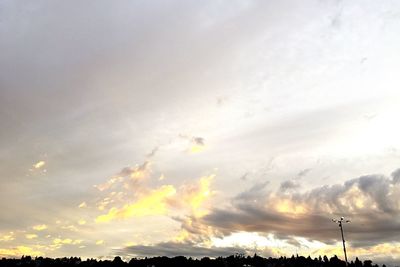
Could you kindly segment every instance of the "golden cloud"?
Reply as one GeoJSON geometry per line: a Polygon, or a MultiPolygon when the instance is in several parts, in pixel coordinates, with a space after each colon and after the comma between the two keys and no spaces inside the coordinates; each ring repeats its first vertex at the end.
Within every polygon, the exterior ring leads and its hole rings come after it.
{"type": "Polygon", "coordinates": [[[211,175],[200,178],[197,184],[193,185],[185,186],[182,187],[183,195],[182,200],[183,198],[183,206],[189,206],[191,211],[196,217],[200,217],[206,215],[206,210],[201,207],[206,200],[210,197],[212,193],[211,188],[211,184],[216,175],[211,175]]]}
{"type": "Polygon", "coordinates": [[[98,245],[104,245],[105,243],[105,241],[103,240],[97,240],[95,244],[98,245]]]}
{"type": "Polygon", "coordinates": [[[275,210],[280,213],[283,213],[294,216],[300,214],[305,214],[307,211],[306,206],[296,202],[290,199],[284,199],[286,198],[281,199],[277,198],[273,198],[270,202],[273,203],[277,203],[274,206],[275,210]]]}
{"type": "Polygon", "coordinates": [[[38,235],[34,234],[27,234],[24,236],[28,239],[34,239],[38,237],[38,235]]]}
{"type": "Polygon", "coordinates": [[[53,240],[53,244],[56,245],[64,245],[62,244],[74,245],[81,244],[82,242],[82,240],[78,239],[77,240],[73,240],[69,238],[63,239],[57,238],[53,240]]]}
{"type": "Polygon", "coordinates": [[[191,140],[191,144],[189,150],[189,152],[193,153],[197,153],[202,152],[205,148],[205,143],[204,138],[200,137],[193,137],[191,140]]]}
{"type": "MultiPolygon", "coordinates": [[[[395,242],[393,243],[382,243],[374,246],[354,248],[350,246],[351,247],[346,247],[349,255],[356,255],[359,257],[369,258],[374,257],[378,255],[396,256],[400,255],[400,242],[395,242]]],[[[315,255],[343,255],[343,250],[340,243],[335,246],[331,246],[331,245],[323,247],[312,252],[315,255]]]]}
{"type": "Polygon", "coordinates": [[[4,242],[11,241],[15,239],[14,234],[14,232],[9,232],[9,234],[7,234],[1,235],[0,240],[0,242],[4,242]]]}
{"type": "Polygon", "coordinates": [[[99,191],[103,191],[107,190],[112,187],[112,186],[118,182],[124,181],[122,180],[125,178],[121,177],[112,177],[106,182],[102,184],[97,185],[93,186],[99,190],[99,191]]]}
{"type": "Polygon", "coordinates": [[[26,255],[35,256],[44,255],[44,253],[37,250],[31,247],[25,246],[17,246],[17,247],[6,249],[0,249],[0,256],[3,257],[21,257],[22,255],[26,255]]]}
{"type": "Polygon", "coordinates": [[[176,192],[175,188],[171,185],[165,185],[155,190],[154,190],[138,199],[137,201],[131,204],[127,204],[121,208],[111,208],[107,214],[96,217],[96,223],[107,222],[116,219],[124,219],[134,217],[139,217],[151,215],[156,215],[165,214],[167,210],[167,200],[173,196],[176,192]]]}
{"type": "Polygon", "coordinates": [[[39,225],[38,225],[31,227],[35,230],[38,231],[42,231],[46,229],[47,229],[47,225],[43,224],[39,225]]]}
{"type": "Polygon", "coordinates": [[[36,169],[39,169],[43,167],[45,165],[45,161],[40,161],[36,163],[32,166],[36,169]]]}

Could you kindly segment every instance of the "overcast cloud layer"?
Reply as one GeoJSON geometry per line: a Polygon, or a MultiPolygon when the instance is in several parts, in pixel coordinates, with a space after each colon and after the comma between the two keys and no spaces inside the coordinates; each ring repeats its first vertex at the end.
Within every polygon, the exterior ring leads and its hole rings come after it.
{"type": "Polygon", "coordinates": [[[22,1],[0,0],[0,256],[17,257],[24,254],[54,256],[111,257],[117,254],[128,256],[174,255],[184,254],[192,257],[226,255],[234,250],[243,253],[259,252],[263,255],[290,255],[299,251],[304,255],[341,254],[338,228],[330,219],[345,216],[353,221],[345,226],[350,258],[357,256],[395,263],[400,261],[399,241],[400,231],[400,128],[398,122],[400,111],[400,51],[400,3],[396,1],[168,1],[22,1]]]}

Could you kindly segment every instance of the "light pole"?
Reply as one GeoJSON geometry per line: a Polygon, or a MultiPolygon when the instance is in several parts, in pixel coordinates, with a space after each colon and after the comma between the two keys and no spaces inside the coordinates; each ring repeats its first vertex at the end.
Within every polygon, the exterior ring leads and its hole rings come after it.
{"type": "Polygon", "coordinates": [[[341,231],[341,234],[343,245],[344,254],[345,258],[346,266],[348,265],[346,249],[344,236],[343,231],[343,223],[348,223],[351,221],[349,220],[345,220],[344,217],[342,217],[338,220],[336,219],[332,219],[333,222],[338,223],[339,226],[341,231]]]}

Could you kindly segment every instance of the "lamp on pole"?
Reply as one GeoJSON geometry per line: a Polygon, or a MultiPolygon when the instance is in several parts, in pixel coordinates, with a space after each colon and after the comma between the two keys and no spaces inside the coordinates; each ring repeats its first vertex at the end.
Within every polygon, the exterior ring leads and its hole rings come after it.
{"type": "Polygon", "coordinates": [[[339,218],[341,219],[332,219],[332,221],[338,224],[340,228],[341,232],[341,234],[343,245],[344,254],[345,258],[346,266],[348,265],[346,249],[344,236],[343,229],[343,223],[348,223],[351,221],[349,220],[345,220],[344,217],[339,218]]]}

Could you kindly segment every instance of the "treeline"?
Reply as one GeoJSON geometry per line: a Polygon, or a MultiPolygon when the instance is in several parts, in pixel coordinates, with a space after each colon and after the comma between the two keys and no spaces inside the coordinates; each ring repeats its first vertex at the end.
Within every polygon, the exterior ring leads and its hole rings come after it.
{"type": "MultiPolygon", "coordinates": [[[[346,267],[345,262],[341,260],[336,256],[329,258],[325,256],[317,258],[298,256],[274,258],[265,258],[255,255],[252,257],[239,254],[226,257],[220,257],[213,259],[206,257],[199,259],[187,258],[182,256],[172,257],[156,257],[139,259],[133,258],[128,262],[124,261],[118,256],[111,260],[100,260],[92,259],[82,260],[78,257],[62,258],[51,258],[23,256],[21,259],[10,259],[4,258],[0,260],[0,267],[10,267],[14,266],[23,267],[27,266],[34,267],[45,267],[49,266],[60,267],[79,266],[77,267],[94,266],[117,266],[121,267],[125,266],[144,267],[346,267]]],[[[378,267],[378,265],[369,260],[363,262],[356,258],[356,260],[349,263],[347,267],[378,267]]],[[[382,267],[386,267],[384,264],[382,267]]]]}

